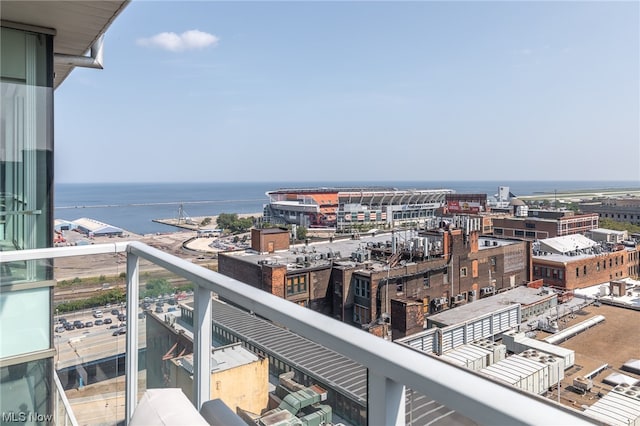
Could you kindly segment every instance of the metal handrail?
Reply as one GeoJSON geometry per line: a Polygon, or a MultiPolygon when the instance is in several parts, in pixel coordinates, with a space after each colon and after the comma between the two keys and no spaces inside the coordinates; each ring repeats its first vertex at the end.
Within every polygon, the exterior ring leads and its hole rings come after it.
{"type": "MultiPolygon", "coordinates": [[[[194,315],[194,332],[212,325],[199,322],[210,312],[210,293],[217,293],[220,297],[281,325],[315,342],[346,356],[369,369],[368,402],[369,419],[384,419],[385,424],[404,424],[404,386],[430,397],[480,424],[552,424],[556,425],[599,424],[578,411],[462,368],[416,352],[261,290],[138,242],[66,247],[0,253],[0,262],[75,256],[126,251],[128,255],[127,278],[128,282],[127,295],[138,295],[137,283],[138,277],[137,258],[143,258],[196,284],[195,307],[200,309],[200,315],[194,315]]],[[[135,405],[136,385],[134,380],[127,380],[127,398],[133,405],[126,411],[128,420],[135,405]]],[[[137,344],[137,321],[127,321],[127,337],[134,348],[137,344]]],[[[127,362],[134,360],[128,371],[136,371],[137,351],[127,351],[127,362]]],[[[195,358],[201,358],[204,364],[197,366],[196,371],[208,371],[209,357],[200,357],[196,354],[195,358]]],[[[194,374],[194,387],[208,385],[198,374],[194,374]]],[[[137,306],[137,301],[127,297],[132,306],[137,306]]],[[[201,338],[206,339],[212,333],[203,333],[201,338]]],[[[194,341],[194,352],[200,347],[194,341]]]]}

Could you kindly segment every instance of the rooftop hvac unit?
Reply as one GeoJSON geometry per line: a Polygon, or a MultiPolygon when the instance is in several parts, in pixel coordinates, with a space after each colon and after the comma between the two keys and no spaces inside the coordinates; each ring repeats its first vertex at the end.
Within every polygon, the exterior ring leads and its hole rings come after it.
{"type": "Polygon", "coordinates": [[[590,391],[592,388],[593,384],[592,380],[588,379],[584,377],[578,376],[573,379],[573,386],[576,388],[581,389],[586,391],[590,391]]]}

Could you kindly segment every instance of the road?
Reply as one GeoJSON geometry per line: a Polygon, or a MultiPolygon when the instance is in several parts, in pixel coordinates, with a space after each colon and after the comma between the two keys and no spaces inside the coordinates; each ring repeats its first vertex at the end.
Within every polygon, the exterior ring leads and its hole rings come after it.
{"type": "MultiPolygon", "coordinates": [[[[104,318],[112,318],[113,323],[109,325],[102,325],[62,332],[54,334],[54,341],[57,354],[55,358],[56,369],[63,369],[75,365],[110,357],[124,352],[126,344],[125,335],[113,336],[115,330],[108,327],[120,324],[116,316],[111,315],[109,311],[105,311],[104,318]]],[[[90,312],[85,311],[79,314],[64,317],[71,322],[79,320],[84,322],[95,321],[90,312]]],[[[137,313],[136,318],[139,323],[139,342],[140,348],[146,347],[146,334],[145,319],[137,319],[137,313]]]]}

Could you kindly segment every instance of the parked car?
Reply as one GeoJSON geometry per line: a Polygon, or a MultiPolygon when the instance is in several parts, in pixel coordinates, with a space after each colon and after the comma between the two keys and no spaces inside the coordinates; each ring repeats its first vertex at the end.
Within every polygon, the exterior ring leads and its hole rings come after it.
{"type": "Polygon", "coordinates": [[[126,315],[121,313],[121,314],[118,315],[118,320],[121,321],[125,321],[126,319],[126,315]]]}
{"type": "Polygon", "coordinates": [[[120,327],[116,324],[114,324],[109,327],[107,328],[112,329],[117,329],[120,327]]]}
{"type": "Polygon", "coordinates": [[[120,314],[119,310],[117,309],[112,309],[111,312],[111,314],[116,316],[120,314]]]}
{"type": "Polygon", "coordinates": [[[82,321],[79,320],[75,320],[73,323],[74,326],[77,327],[79,326],[77,325],[83,324],[82,321]]]}
{"type": "Polygon", "coordinates": [[[66,323],[64,327],[66,331],[71,331],[75,329],[75,326],[74,325],[70,323],[66,323]]]}
{"type": "Polygon", "coordinates": [[[92,321],[89,321],[85,323],[85,327],[93,327],[93,325],[94,325],[92,321]]]}
{"type": "Polygon", "coordinates": [[[94,318],[102,318],[103,314],[101,310],[95,310],[93,313],[94,318]]]}
{"type": "Polygon", "coordinates": [[[113,332],[112,335],[114,336],[118,336],[124,334],[126,334],[126,328],[119,328],[119,329],[113,332]]]}
{"type": "Polygon", "coordinates": [[[65,327],[63,326],[57,326],[54,331],[57,333],[60,333],[65,331],[65,327]]]}
{"type": "Polygon", "coordinates": [[[162,307],[161,306],[157,306],[155,309],[155,312],[158,313],[163,313],[164,311],[162,307]]]}
{"type": "Polygon", "coordinates": [[[112,319],[110,318],[106,318],[103,320],[104,324],[112,324],[112,319]]]}
{"type": "Polygon", "coordinates": [[[85,326],[85,324],[81,322],[79,322],[76,326],[74,323],[75,327],[75,328],[80,329],[84,328],[85,326]]]}
{"type": "Polygon", "coordinates": [[[105,324],[104,323],[104,321],[100,319],[99,319],[95,321],[94,324],[95,325],[97,326],[105,324]]]}
{"type": "Polygon", "coordinates": [[[168,312],[172,312],[177,311],[176,307],[172,306],[168,308],[168,312]]]}

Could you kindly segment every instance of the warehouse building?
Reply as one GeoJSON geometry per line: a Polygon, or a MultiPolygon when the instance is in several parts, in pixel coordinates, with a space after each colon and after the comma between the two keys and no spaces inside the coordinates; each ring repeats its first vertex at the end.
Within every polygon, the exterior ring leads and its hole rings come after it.
{"type": "Polygon", "coordinates": [[[81,218],[73,221],[76,226],[77,230],[89,236],[122,236],[124,232],[123,229],[110,225],[101,222],[94,219],[86,218],[81,218]]]}

